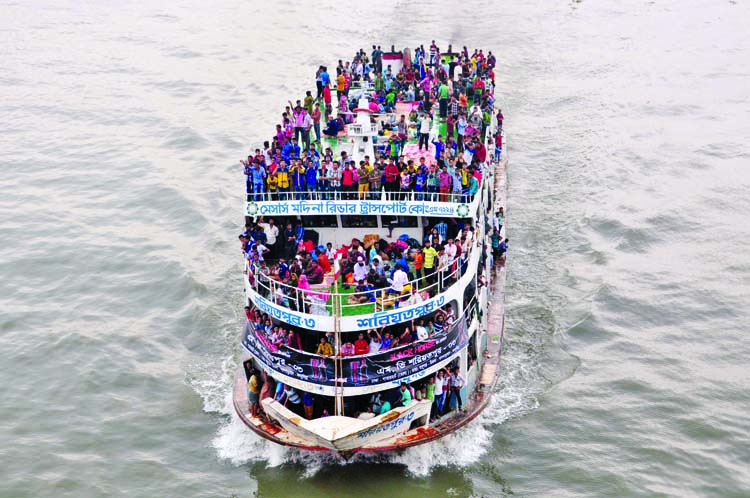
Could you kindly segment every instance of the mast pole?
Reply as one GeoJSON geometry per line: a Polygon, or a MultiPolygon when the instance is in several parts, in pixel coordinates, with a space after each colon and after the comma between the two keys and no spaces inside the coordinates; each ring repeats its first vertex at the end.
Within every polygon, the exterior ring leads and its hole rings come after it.
{"type": "Polygon", "coordinates": [[[338,275],[335,275],[333,310],[334,314],[334,366],[335,380],[334,378],[335,400],[335,415],[339,416],[343,415],[343,401],[342,397],[343,388],[339,384],[339,372],[343,372],[343,367],[342,360],[339,356],[341,352],[340,323],[341,306],[338,282],[338,275]],[[339,351],[336,355],[335,346],[339,344],[339,351]]]}

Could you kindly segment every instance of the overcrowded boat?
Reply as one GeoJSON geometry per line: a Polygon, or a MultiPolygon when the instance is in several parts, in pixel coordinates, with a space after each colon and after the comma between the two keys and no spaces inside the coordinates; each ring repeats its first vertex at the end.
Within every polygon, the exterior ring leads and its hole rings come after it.
{"type": "Polygon", "coordinates": [[[504,323],[504,294],[507,242],[505,220],[507,158],[502,113],[495,100],[495,57],[491,51],[440,49],[434,41],[426,47],[358,50],[350,60],[339,60],[332,70],[321,64],[315,74],[316,87],[285,107],[268,139],[240,161],[246,178],[245,227],[239,238],[242,249],[246,306],[241,341],[247,356],[237,373],[233,394],[234,407],[241,420],[259,435],[276,443],[311,450],[335,451],[347,456],[356,452],[394,450],[428,442],[455,431],[478,416],[487,405],[499,379],[504,323]]]}

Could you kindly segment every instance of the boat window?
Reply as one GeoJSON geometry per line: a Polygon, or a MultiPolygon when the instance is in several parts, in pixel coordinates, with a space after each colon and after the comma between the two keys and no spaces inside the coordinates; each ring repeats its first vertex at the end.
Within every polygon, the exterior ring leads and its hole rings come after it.
{"type": "Polygon", "coordinates": [[[373,228],[378,227],[377,216],[344,215],[342,216],[342,227],[347,228],[360,227],[373,228]]]}
{"type": "Polygon", "coordinates": [[[397,227],[418,227],[418,218],[411,216],[405,216],[381,215],[382,223],[382,228],[397,227]]]}
{"type": "Polygon", "coordinates": [[[338,224],[337,217],[334,215],[316,215],[312,216],[305,216],[304,223],[305,221],[305,226],[310,227],[337,228],[338,224]]]}

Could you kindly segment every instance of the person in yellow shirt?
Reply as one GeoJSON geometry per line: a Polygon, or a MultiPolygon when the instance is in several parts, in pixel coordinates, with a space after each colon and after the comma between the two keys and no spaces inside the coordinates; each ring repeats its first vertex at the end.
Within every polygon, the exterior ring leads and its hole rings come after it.
{"type": "Polygon", "coordinates": [[[424,259],[423,266],[426,279],[428,285],[434,283],[435,279],[435,261],[439,253],[431,246],[431,242],[427,240],[422,251],[424,259]]]}
{"type": "Polygon", "coordinates": [[[339,75],[337,79],[337,96],[340,100],[342,94],[344,93],[346,86],[346,78],[343,73],[339,75]]]}
{"type": "Polygon", "coordinates": [[[357,170],[358,180],[358,184],[359,200],[363,200],[367,197],[367,193],[369,189],[369,182],[370,184],[369,174],[364,161],[360,161],[360,166],[357,170]]]}
{"type": "Polygon", "coordinates": [[[267,178],[267,182],[268,196],[269,200],[277,200],[277,195],[279,183],[278,175],[275,170],[269,174],[267,178]]]}
{"type": "Polygon", "coordinates": [[[277,175],[278,181],[278,188],[280,195],[281,200],[288,200],[288,193],[290,190],[290,181],[289,170],[286,162],[282,160],[279,167],[275,171],[277,175]]]}
{"type": "Polygon", "coordinates": [[[306,184],[306,169],[302,161],[294,160],[290,171],[290,175],[292,179],[296,200],[302,200],[304,195],[306,184]]]}
{"type": "Polygon", "coordinates": [[[326,337],[321,337],[320,343],[317,349],[316,354],[320,355],[324,357],[328,357],[333,356],[333,350],[331,344],[327,341],[326,337]]]}
{"type": "Polygon", "coordinates": [[[250,407],[252,417],[259,417],[259,398],[261,387],[258,370],[253,367],[252,374],[248,382],[248,400],[250,407]]]}

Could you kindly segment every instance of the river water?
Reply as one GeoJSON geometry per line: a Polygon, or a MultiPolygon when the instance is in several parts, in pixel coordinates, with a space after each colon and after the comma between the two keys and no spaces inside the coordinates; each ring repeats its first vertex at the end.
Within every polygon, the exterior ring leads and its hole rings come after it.
{"type": "Polygon", "coordinates": [[[746,338],[750,289],[750,103],[750,42],[747,1],[663,1],[353,2],[177,2],[166,8],[155,2],[12,2],[0,0],[0,276],[0,497],[307,496],[750,497],[750,342],[746,338]],[[242,221],[243,179],[238,159],[270,132],[284,102],[313,87],[314,69],[376,42],[409,46],[435,38],[440,43],[484,47],[499,55],[497,99],[505,114],[511,156],[508,209],[510,246],[504,378],[492,407],[468,428],[437,443],[393,455],[344,462],[276,447],[253,436],[233,417],[230,405],[231,376],[238,360],[242,286],[236,236],[242,221]]]}

